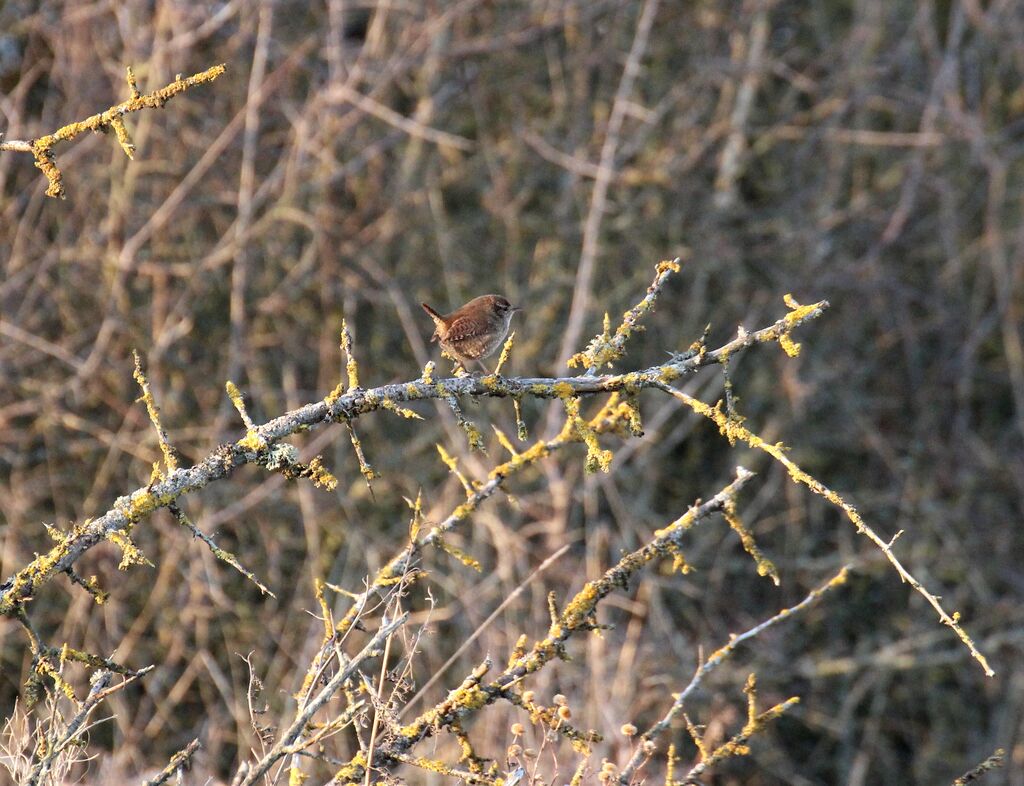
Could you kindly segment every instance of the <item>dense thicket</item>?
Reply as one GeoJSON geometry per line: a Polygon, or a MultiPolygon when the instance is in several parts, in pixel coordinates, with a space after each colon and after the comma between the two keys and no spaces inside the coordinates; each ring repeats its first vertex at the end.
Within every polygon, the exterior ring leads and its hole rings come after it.
{"type": "MultiPolygon", "coordinates": [[[[798,360],[766,347],[737,359],[730,369],[739,409],[766,439],[786,441],[801,465],[848,497],[885,537],[905,529],[896,552],[965,622],[998,673],[988,680],[952,635],[833,508],[797,487],[766,457],[728,447],[714,429],[663,397],[641,399],[646,435],[615,444],[614,473],[584,476],[581,451],[552,458],[482,509],[456,545],[484,563],[480,575],[440,555],[429,561],[434,635],[423,638],[416,672],[422,684],[541,561],[565,543],[570,550],[480,635],[426,697],[436,701],[489,653],[501,661],[520,633],[547,629],[547,591],[565,598],[700,497],[715,493],[739,461],[762,473],[741,511],[783,576],[779,589],[757,576],[728,528],[708,529],[686,552],[696,571],[686,576],[648,574],[603,614],[614,627],[538,678],[537,691],[568,695],[577,725],[612,732],[625,722],[652,723],[707,649],[803,597],[847,561],[861,560],[850,584],[784,631],[772,632],[704,687],[695,721],[741,725],[743,678],[756,670],[765,700],[803,696],[743,760],[722,766],[719,783],[945,783],[1001,745],[1016,762],[985,783],[1024,784],[1022,445],[1024,410],[1022,155],[1024,148],[1024,12],[1013,0],[663,3],[643,36],[643,2],[306,3],[101,2],[0,4],[0,128],[7,138],[31,139],[122,100],[128,64],[145,90],[224,61],[227,74],[131,121],[136,160],[129,162],[113,139],[97,135],[55,149],[68,198],[53,201],[30,155],[0,153],[0,575],[7,577],[50,544],[42,522],[65,527],[107,510],[116,496],[146,483],[160,451],[131,375],[133,347],[142,353],[170,438],[186,462],[243,433],[223,380],[241,387],[257,422],[328,394],[343,376],[338,337],[343,314],[352,328],[364,386],[416,378],[434,351],[419,300],[445,309],[490,291],[525,305],[508,374],[564,375],[564,359],[641,294],[657,260],[681,255],[684,265],[629,348],[628,367],[645,367],[689,346],[711,322],[710,345],[778,318],[784,293],[833,307],[802,334],[798,360]],[[631,51],[639,69],[623,84],[631,51]]],[[[342,480],[333,494],[252,469],[187,501],[188,513],[278,594],[271,600],[215,560],[162,511],[134,536],[155,567],[119,573],[115,548],[95,548],[78,567],[112,594],[102,608],[71,584],[50,583],[30,605],[41,634],[157,672],[111,700],[117,719],[92,731],[92,745],[108,751],[91,772],[136,774],[202,734],[201,772],[225,774],[252,743],[242,654],[252,652],[272,707],[282,705],[318,641],[313,578],[356,590],[407,535],[410,500],[424,489],[427,520],[445,516],[463,495],[432,447],[442,441],[482,478],[501,450],[472,454],[449,411],[424,408],[425,424],[381,414],[358,424],[364,450],[380,477],[369,494],[342,426],[298,439],[342,480]]],[[[28,674],[29,656],[16,622],[0,620],[0,716],[6,715],[28,674]]],[[[481,748],[501,757],[514,713],[502,709],[472,731],[481,748]]],[[[516,433],[508,403],[480,400],[466,414],[516,433]]],[[[549,403],[523,402],[531,437],[550,435],[549,403]]],[[[722,374],[706,370],[689,389],[711,403],[721,396],[722,374]]],[[[614,735],[600,755],[623,758],[629,741],[614,735]]],[[[694,755],[683,729],[675,737],[684,758],[694,755]]]]}

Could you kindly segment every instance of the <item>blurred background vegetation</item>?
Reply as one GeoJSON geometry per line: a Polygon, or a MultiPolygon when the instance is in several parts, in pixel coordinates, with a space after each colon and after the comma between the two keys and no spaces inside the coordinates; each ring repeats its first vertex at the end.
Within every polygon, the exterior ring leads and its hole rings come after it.
{"type": "MultiPolygon", "coordinates": [[[[1024,784],[1024,453],[1024,221],[1024,8],[1016,0],[624,3],[607,0],[228,2],[109,0],[0,3],[0,127],[8,139],[32,139],[126,98],[125,66],[133,66],[143,92],[224,61],[227,75],[127,121],[138,150],[130,163],[112,138],[97,135],[55,148],[68,199],[50,200],[29,155],[0,153],[0,568],[6,578],[49,544],[42,522],[64,527],[105,511],[117,496],[146,483],[159,451],[131,376],[133,347],[141,351],[172,442],[189,461],[242,434],[223,381],[238,383],[257,422],[327,394],[342,377],[338,337],[343,314],[353,328],[364,386],[414,378],[435,353],[421,299],[445,311],[480,293],[498,292],[527,307],[508,374],[564,374],[564,357],[640,296],[660,258],[685,259],[625,361],[640,368],[686,348],[710,322],[712,345],[784,314],[782,294],[833,303],[825,317],[801,330],[798,360],[765,346],[736,360],[731,374],[748,424],[850,500],[885,538],[906,530],[895,549],[914,574],[959,612],[998,674],[991,679],[840,513],[796,486],[765,457],[730,448],[712,428],[655,393],[642,398],[646,436],[618,443],[611,475],[583,476],[581,450],[568,451],[510,483],[511,499],[490,501],[456,543],[484,563],[479,574],[439,554],[429,557],[432,627],[415,666],[421,685],[547,556],[566,543],[571,548],[500,615],[426,694],[435,702],[489,652],[501,663],[520,633],[547,629],[546,592],[565,598],[697,498],[715,493],[739,461],[761,473],[740,510],[783,576],[779,589],[757,576],[728,528],[705,527],[686,554],[697,570],[686,576],[652,573],[601,608],[615,629],[573,646],[574,658],[537,676],[538,694],[565,693],[578,724],[607,734],[596,757],[629,758],[621,723],[650,724],[690,677],[698,655],[802,597],[847,561],[860,560],[852,582],[800,619],[770,632],[707,683],[689,715],[726,735],[743,723],[742,680],[756,670],[764,703],[799,694],[803,702],[708,782],[727,784],[947,783],[1001,745],[1011,761],[985,783],[1024,784]],[[566,334],[576,288],[592,292],[580,328],[566,334]]],[[[369,495],[342,427],[325,428],[297,440],[306,454],[322,453],[342,483],[330,494],[252,468],[185,501],[189,514],[278,594],[270,600],[213,558],[162,510],[135,531],[154,567],[117,572],[118,551],[101,545],[78,564],[112,594],[102,608],[68,583],[51,582],[29,607],[44,637],[157,670],[110,702],[116,719],[93,730],[87,782],[113,782],[153,768],[198,734],[195,783],[226,774],[254,741],[245,698],[248,652],[279,710],[320,639],[312,588],[316,576],[355,591],[407,536],[409,498],[424,490],[428,520],[444,516],[462,497],[433,448],[441,441],[481,478],[501,453],[471,454],[449,412],[421,404],[425,424],[379,414],[358,423],[367,458],[382,475],[369,495]]],[[[0,621],[0,717],[8,714],[30,668],[25,638],[13,621],[0,621]]],[[[484,754],[502,758],[514,712],[502,707],[469,729],[484,754]]],[[[507,401],[466,402],[477,423],[515,430],[507,401]]],[[[687,388],[710,403],[722,395],[721,373],[705,370],[687,388]]],[[[524,403],[532,438],[550,428],[547,403],[524,403]]],[[[684,762],[695,755],[684,728],[671,732],[684,762]]]]}

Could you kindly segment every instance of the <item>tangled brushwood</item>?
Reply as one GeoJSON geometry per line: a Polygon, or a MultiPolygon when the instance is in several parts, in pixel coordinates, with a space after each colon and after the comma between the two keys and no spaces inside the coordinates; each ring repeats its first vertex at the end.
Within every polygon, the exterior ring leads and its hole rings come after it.
{"type": "MultiPolygon", "coordinates": [[[[263,699],[257,652],[246,657],[250,675],[246,701],[259,744],[238,756],[233,783],[243,786],[268,782],[302,783],[326,767],[332,774],[324,782],[346,784],[417,777],[419,769],[477,784],[551,782],[558,770],[556,751],[564,741],[574,757],[563,778],[570,782],[639,783],[657,766],[666,784],[689,783],[726,759],[748,754],[752,740],[800,701],[797,695],[766,706],[759,698],[754,673],[734,693],[746,695],[746,721],[714,739],[686,706],[702,681],[744,643],[799,614],[845,583],[851,567],[843,568],[799,602],[699,656],[696,671],[687,683],[682,672],[660,719],[642,731],[627,717],[619,730],[580,728],[566,696],[543,699],[531,685],[536,674],[556,661],[586,656],[579,643],[587,636],[602,635],[601,604],[610,595],[642,582],[651,569],[676,575],[692,570],[686,555],[699,526],[718,519],[734,530],[757,572],[777,584],[785,578],[738,515],[737,496],[755,481],[750,471],[737,466],[733,480],[664,523],[649,522],[648,540],[596,575],[589,576],[570,598],[548,597],[550,623],[547,630],[525,631],[508,651],[487,657],[434,705],[410,715],[406,711],[419,696],[412,669],[422,637],[431,633],[429,575],[423,566],[426,551],[435,549],[472,568],[480,564],[451,537],[472,526],[478,510],[500,490],[513,495],[517,477],[558,452],[578,450],[588,473],[610,472],[616,444],[643,434],[642,394],[669,396],[710,422],[730,444],[741,442],[783,464],[790,478],[839,508],[857,532],[872,541],[910,587],[922,594],[987,673],[990,667],[954,614],[902,566],[889,542],[878,536],[852,505],[789,459],[786,446],[761,439],[738,412],[728,364],[740,351],[776,344],[791,357],[799,352],[793,330],[825,313],[827,301],[803,306],[788,296],[785,311],[775,322],[711,349],[703,336],[660,365],[623,372],[608,370],[622,361],[626,346],[681,264],[677,260],[660,263],[648,291],[613,330],[610,324],[569,362],[584,373],[563,378],[526,378],[500,375],[438,377],[431,363],[418,378],[373,388],[361,387],[357,348],[346,326],[340,339],[348,378],[323,397],[259,425],[249,414],[243,393],[229,380],[226,390],[246,429],[243,436],[184,467],[161,422],[159,405],[138,355],[134,376],[159,442],[161,460],[153,465],[150,483],[117,499],[105,514],[62,531],[51,529],[54,545],[0,585],[0,614],[19,620],[33,656],[33,673],[24,693],[26,709],[43,700],[51,710],[32,721],[22,710],[8,721],[3,761],[20,782],[42,784],[74,767],[100,704],[109,696],[146,677],[151,669],[75,648],[74,642],[48,642],[32,622],[32,598],[50,581],[65,578],[103,604],[109,593],[131,592],[129,586],[105,586],[75,572],[79,558],[106,541],[120,550],[122,571],[151,564],[132,536],[164,507],[228,569],[238,570],[267,597],[275,590],[198,527],[181,508],[184,498],[250,464],[328,490],[339,483],[320,455],[304,462],[287,438],[302,431],[345,426],[367,484],[377,476],[354,428],[360,419],[385,410],[406,418],[423,418],[413,405],[435,399],[451,408],[470,446],[483,448],[483,434],[462,406],[469,399],[511,400],[516,410],[517,436],[494,430],[505,457],[494,462],[485,480],[472,480],[450,450],[438,444],[438,455],[464,489],[465,498],[440,521],[426,520],[423,495],[407,502],[411,511],[407,537],[361,587],[339,587],[315,575],[300,578],[314,582],[322,637],[295,677],[295,691],[283,715],[271,716],[263,699]],[[564,412],[555,435],[530,441],[518,404],[528,398],[558,400],[564,412]],[[509,744],[500,752],[474,737],[473,724],[502,702],[516,709],[509,744]],[[710,404],[681,391],[679,381],[707,366],[718,366],[727,377],[725,400],[710,404]],[[595,746],[609,733],[628,737],[630,755],[620,762],[594,761],[595,746]],[[697,754],[684,774],[675,744],[665,744],[665,731],[683,721],[697,754]],[[91,687],[82,698],[66,676],[74,663],[91,672],[91,687]],[[341,739],[354,740],[355,755],[339,756],[341,739]]],[[[163,783],[181,769],[201,746],[197,738],[148,783],[163,783]]],[[[507,340],[501,364],[512,354],[514,334],[507,340]]]]}

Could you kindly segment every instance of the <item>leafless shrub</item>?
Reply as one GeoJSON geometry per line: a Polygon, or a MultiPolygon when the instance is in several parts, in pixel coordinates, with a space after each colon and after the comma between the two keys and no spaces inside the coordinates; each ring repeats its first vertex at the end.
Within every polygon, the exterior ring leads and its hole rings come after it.
{"type": "MultiPolygon", "coordinates": [[[[388,620],[410,617],[391,637],[388,672],[368,658],[365,704],[347,728],[305,728],[299,739],[327,738],[275,765],[326,779],[368,746],[396,757],[380,766],[426,782],[418,756],[474,776],[454,734],[402,754],[390,723],[411,724],[490,657],[492,681],[522,633],[542,641],[555,612],[699,498],[721,489],[738,462],[760,472],[736,510],[783,581],[778,589],[756,574],[731,528],[708,528],[686,545],[687,575],[652,570],[601,603],[600,624],[615,628],[569,640],[573,663],[552,662],[531,677],[538,715],[500,699],[463,728],[476,752],[523,778],[618,778],[640,751],[640,777],[660,781],[669,762],[676,780],[743,733],[743,681],[758,673],[758,714],[797,695],[802,701],[756,735],[749,755],[715,765],[747,782],[948,782],[1001,745],[1012,760],[1021,699],[1018,555],[1024,387],[1020,347],[1020,69],[1024,22],[1015,3],[612,3],[159,3],[7,3],[0,7],[0,128],[6,140],[34,140],[123,99],[125,66],[133,66],[142,95],[222,61],[229,69],[212,84],[179,95],[166,111],[130,115],[134,161],[109,140],[84,135],[56,150],[69,194],[52,201],[30,155],[0,152],[0,574],[30,579],[24,618],[0,620],[0,715],[9,717],[26,681],[55,688],[47,663],[81,702],[94,669],[158,667],[103,703],[115,720],[90,734],[87,781],[180,771],[170,758],[200,737],[192,779],[227,778],[261,760],[293,717],[302,676],[323,650],[323,617],[344,620],[355,601],[314,583],[362,595],[409,544],[410,499],[426,535],[481,491],[483,503],[436,544],[484,569],[479,574],[439,551],[416,555],[409,591],[372,589],[375,610],[322,665],[328,680],[388,620]],[[565,362],[611,311],[610,335],[665,253],[687,261],[618,367],[650,370],[683,353],[710,321],[707,349],[778,318],[783,294],[833,303],[796,360],[760,351],[676,386],[693,403],[725,401],[715,425],[657,387],[641,394],[644,436],[597,435],[597,447],[568,443],[498,488],[488,475],[536,442],[558,440],[567,415],[563,402],[524,394],[517,411],[472,379],[451,382],[459,397],[395,402],[425,419],[405,420],[397,410],[288,436],[296,451],[242,453],[230,476],[154,509],[113,549],[103,537],[125,530],[105,513],[131,488],[143,509],[168,478],[239,442],[239,410],[259,429],[340,387],[339,409],[352,401],[338,343],[343,313],[366,388],[421,380],[430,353],[416,301],[455,305],[483,291],[502,291],[529,309],[502,379],[562,380],[565,362]],[[709,653],[805,599],[849,562],[858,566],[842,590],[704,676],[678,712],[659,741],[643,740],[709,653]],[[998,675],[988,680],[922,597],[894,578],[879,542],[976,641],[998,675]],[[96,542],[76,555],[72,572],[21,573],[56,545],[41,523],[61,542],[82,527],[96,542]],[[807,495],[781,458],[825,482],[877,535],[872,545],[821,495],[807,495]],[[605,735],[584,757],[544,719],[566,706],[572,727],[605,735]],[[134,347],[166,433],[155,435],[132,379],[134,347]],[[249,651],[265,704],[249,702],[249,651]]],[[[336,696],[313,722],[340,720],[348,698],[336,696]]],[[[1012,766],[986,781],[1015,783],[1012,766]]],[[[585,398],[574,423],[593,417],[585,398]]]]}

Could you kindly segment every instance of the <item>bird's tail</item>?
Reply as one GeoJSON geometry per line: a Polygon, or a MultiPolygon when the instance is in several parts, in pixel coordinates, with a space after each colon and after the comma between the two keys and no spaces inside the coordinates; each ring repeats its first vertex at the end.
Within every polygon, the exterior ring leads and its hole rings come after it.
{"type": "Polygon", "coordinates": [[[444,327],[444,322],[442,316],[426,303],[421,303],[421,306],[424,310],[433,320],[435,325],[435,331],[431,338],[431,342],[437,340],[439,333],[444,327]]]}

